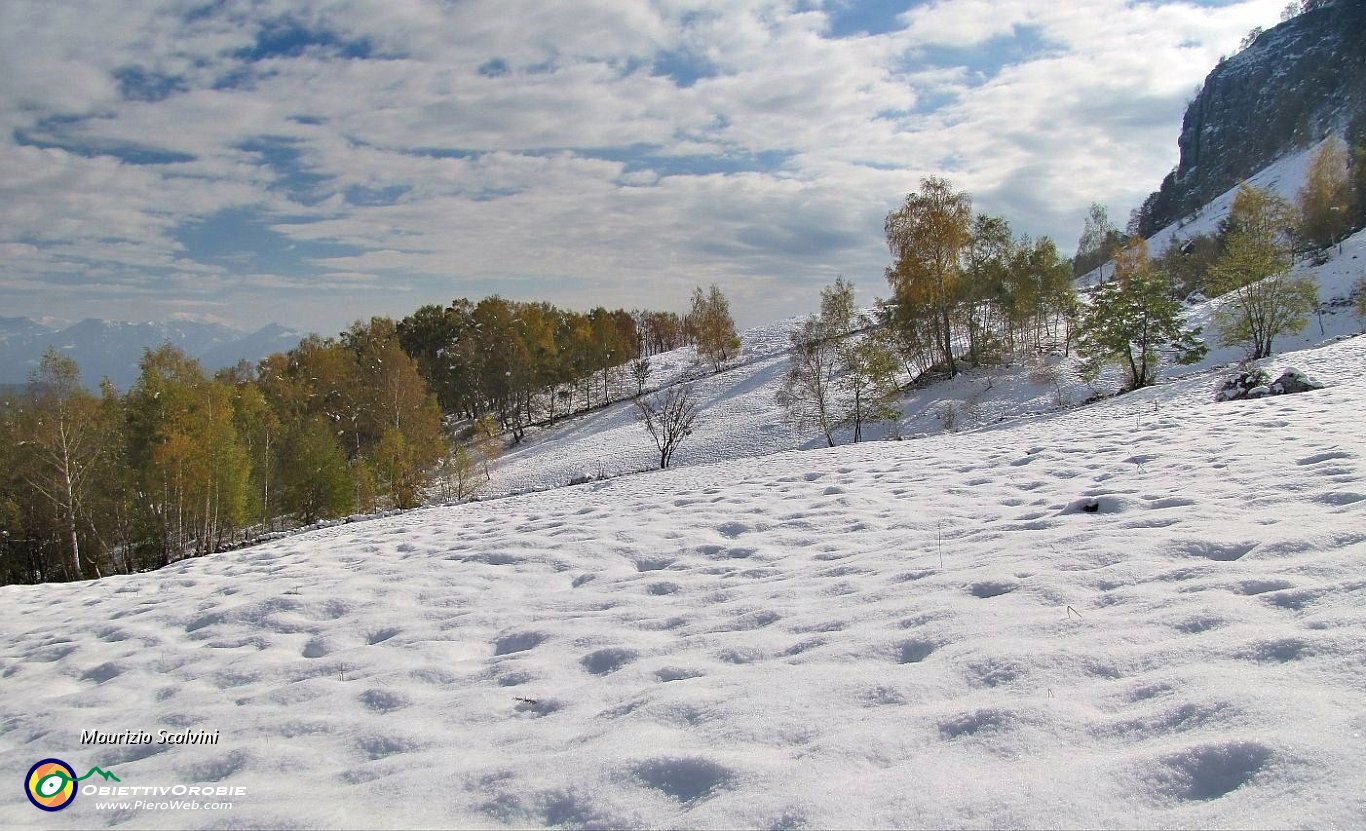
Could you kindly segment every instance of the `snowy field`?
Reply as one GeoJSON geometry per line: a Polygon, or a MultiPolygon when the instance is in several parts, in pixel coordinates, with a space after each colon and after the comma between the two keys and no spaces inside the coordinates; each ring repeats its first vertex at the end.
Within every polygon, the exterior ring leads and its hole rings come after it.
{"type": "Polygon", "coordinates": [[[0,632],[0,766],[14,787],[0,805],[1,827],[994,827],[1226,827],[1361,828],[1366,797],[1366,337],[1271,360],[1271,370],[1294,364],[1329,385],[1322,391],[1243,402],[1212,404],[1213,378],[1201,375],[1060,414],[1023,417],[967,432],[728,461],[336,527],[139,575],[79,584],[0,588],[7,620],[0,632]],[[113,771],[126,787],[207,784],[246,789],[229,811],[109,808],[83,793],[64,811],[45,815],[16,797],[24,771],[46,756],[113,771]],[[217,746],[82,745],[81,730],[218,731],[217,746]]]}
{"type": "MultiPolygon", "coordinates": [[[[657,456],[627,403],[534,431],[496,465],[484,501],[343,524],[142,574],[77,584],[0,587],[0,767],[14,787],[0,803],[0,827],[252,828],[461,827],[1075,827],[1362,828],[1366,807],[1366,338],[1345,300],[1366,265],[1366,232],[1311,275],[1326,306],[1304,332],[1279,338],[1268,372],[1298,366],[1328,385],[1319,392],[1216,404],[1213,391],[1241,350],[1218,346],[1198,366],[1168,369],[1164,385],[1077,408],[1082,400],[1114,391],[1114,375],[1083,384],[1071,356],[964,374],[903,397],[901,420],[869,431],[879,440],[825,450],[823,438],[789,431],[775,399],[793,319],[749,332],[734,367],[693,382],[704,411],[669,472],[648,472],[657,456]],[[42,813],[17,796],[26,770],[49,757],[119,777],[95,788],[230,788],[230,809],[166,791],[109,797],[86,791],[60,813],[42,813]],[[83,743],[92,731],[147,734],[152,743],[83,743]],[[214,745],[156,743],[161,733],[219,737],[214,745]]],[[[1294,196],[1312,150],[1277,162],[1252,181],[1294,196]]],[[[650,387],[697,375],[691,348],[654,357],[650,387]]],[[[1232,191],[1152,245],[1218,226],[1232,191]]],[[[1208,323],[1218,300],[1190,308],[1192,323],[1208,323]]]]}

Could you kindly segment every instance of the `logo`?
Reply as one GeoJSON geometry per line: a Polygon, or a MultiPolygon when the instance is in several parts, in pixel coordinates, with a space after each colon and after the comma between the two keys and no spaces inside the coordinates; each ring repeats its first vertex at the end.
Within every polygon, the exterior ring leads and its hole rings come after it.
{"type": "Polygon", "coordinates": [[[25,781],[28,800],[36,807],[44,811],[55,812],[68,807],[74,800],[78,792],[77,783],[98,774],[106,781],[121,781],[117,776],[98,767],[91,768],[84,776],[77,777],[73,768],[62,760],[50,758],[39,761],[30,768],[25,781]]]}

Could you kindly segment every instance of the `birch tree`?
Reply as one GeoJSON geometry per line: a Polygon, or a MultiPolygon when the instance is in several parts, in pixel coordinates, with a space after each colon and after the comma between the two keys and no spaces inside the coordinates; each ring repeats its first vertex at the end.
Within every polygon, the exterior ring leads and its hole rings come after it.
{"type": "Polygon", "coordinates": [[[96,429],[99,401],[81,387],[78,367],[75,361],[49,347],[29,381],[30,405],[21,421],[19,446],[25,451],[21,463],[24,482],[52,506],[60,523],[67,547],[65,569],[70,580],[84,579],[78,525],[81,506],[91,484],[88,478],[101,452],[96,429]]]}

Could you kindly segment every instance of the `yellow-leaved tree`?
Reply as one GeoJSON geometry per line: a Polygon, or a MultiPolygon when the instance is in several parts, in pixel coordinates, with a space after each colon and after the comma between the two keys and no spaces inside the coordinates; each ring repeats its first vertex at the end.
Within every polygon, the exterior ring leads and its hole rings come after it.
{"type": "Polygon", "coordinates": [[[1317,288],[1310,278],[1291,276],[1293,257],[1291,242],[1294,225],[1294,210],[1285,200],[1269,191],[1244,183],[1239,189],[1224,225],[1224,252],[1209,270],[1208,283],[1214,292],[1228,295],[1214,316],[1223,345],[1245,345],[1251,360],[1270,356],[1276,335],[1302,329],[1317,301],[1317,288]]]}
{"type": "Polygon", "coordinates": [[[1320,249],[1336,244],[1346,236],[1352,225],[1353,186],[1349,170],[1347,146],[1336,136],[1330,136],[1313,158],[1304,184],[1298,194],[1298,238],[1308,247],[1320,249]]]}
{"type": "Polygon", "coordinates": [[[971,197],[965,192],[956,192],[948,179],[928,177],[921,181],[921,192],[907,195],[901,207],[889,213],[885,221],[885,236],[894,261],[886,270],[886,278],[894,293],[893,323],[899,328],[910,329],[925,327],[929,329],[939,359],[952,375],[955,371],[953,348],[953,314],[957,301],[966,251],[972,239],[972,216],[971,197]]]}

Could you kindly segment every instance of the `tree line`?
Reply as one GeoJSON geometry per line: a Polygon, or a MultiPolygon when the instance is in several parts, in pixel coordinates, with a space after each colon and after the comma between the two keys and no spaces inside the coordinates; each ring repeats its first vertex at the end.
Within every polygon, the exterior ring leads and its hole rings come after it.
{"type": "MultiPolygon", "coordinates": [[[[1114,263],[1112,279],[1094,288],[1077,310],[1076,330],[1078,350],[1087,356],[1083,372],[1093,378],[1107,362],[1120,366],[1127,389],[1153,384],[1158,365],[1164,357],[1180,364],[1198,361],[1208,348],[1200,330],[1184,326],[1184,299],[1222,298],[1212,317],[1218,345],[1242,347],[1247,361],[1271,356],[1277,336],[1301,331],[1318,305],[1317,287],[1310,277],[1292,275],[1297,262],[1324,263],[1331,248],[1366,225],[1366,143],[1350,151],[1344,140],[1332,135],[1311,158],[1305,181],[1292,201],[1246,182],[1239,186],[1228,213],[1214,232],[1173,239],[1160,257],[1150,260],[1146,241],[1135,232],[1142,223],[1137,213],[1124,234],[1110,224],[1102,207],[1092,205],[1074,262],[1074,274],[1084,274],[1106,260],[1114,263]]],[[[1357,289],[1366,296],[1366,280],[1357,289]]]]}
{"type": "Polygon", "coordinates": [[[892,401],[905,385],[929,376],[954,376],[964,363],[973,367],[1005,365],[1044,348],[1066,349],[1073,339],[1076,303],[1070,262],[1061,256],[1051,239],[1014,234],[1006,218],[973,212],[971,196],[941,177],[929,177],[885,218],[884,231],[893,262],[884,272],[892,297],[878,300],[871,315],[855,309],[852,285],[841,278],[822,291],[820,310],[792,332],[789,365],[777,398],[796,429],[818,429],[830,446],[835,446],[835,430],[848,427],[855,442],[862,440],[864,426],[900,417],[892,401]]]}
{"type": "Polygon", "coordinates": [[[270,356],[254,368],[245,363],[209,376],[195,361],[170,344],[144,352],[137,381],[123,394],[106,381],[97,396],[81,386],[76,362],[50,348],[32,376],[27,393],[6,401],[0,411],[0,578],[5,583],[80,579],[156,568],[186,556],[211,553],[278,526],[284,517],[302,523],[382,506],[408,507],[421,501],[425,473],[444,452],[441,413],[411,359],[401,350],[393,321],[377,318],[355,324],[337,339],[310,336],[289,352],[270,356]]]}
{"type": "Polygon", "coordinates": [[[564,310],[547,303],[516,302],[496,296],[473,302],[460,298],[448,306],[426,305],[397,323],[398,340],[434,393],[443,411],[456,418],[475,419],[488,413],[517,441],[521,441],[528,427],[623,399],[632,381],[637,395],[642,392],[650,373],[649,356],[695,343],[700,358],[717,369],[738,350],[739,342],[724,294],[714,284],[709,290],[695,289],[690,312],[683,317],[671,312],[595,308],[586,313],[564,310]]]}
{"type": "MultiPolygon", "coordinates": [[[[1224,297],[1213,318],[1220,344],[1244,347],[1249,361],[1269,356],[1277,335],[1302,330],[1317,304],[1317,290],[1311,278],[1291,276],[1298,258],[1323,263],[1329,249],[1366,224],[1366,146],[1349,153],[1344,142],[1333,137],[1314,156],[1304,184],[1293,203],[1244,182],[1216,233],[1174,240],[1159,259],[1150,259],[1144,238],[1113,226],[1103,205],[1091,205],[1074,258],[1063,259],[1051,239],[1013,235],[1007,219],[973,212],[971,196],[943,178],[929,177],[885,218],[884,230],[893,261],[884,272],[892,297],[878,300],[871,317],[855,310],[852,285],[840,279],[822,291],[820,310],[792,332],[789,365],[777,398],[796,429],[817,429],[833,447],[837,428],[848,427],[858,442],[864,424],[900,417],[892,402],[908,382],[927,376],[954,376],[964,363],[973,367],[1007,365],[1043,351],[1080,352],[1084,377],[1095,379],[1106,364],[1119,366],[1125,390],[1153,384],[1161,360],[1191,364],[1209,349],[1200,330],[1186,326],[1184,298],[1199,293],[1224,297]],[[1112,261],[1111,279],[1077,294],[1074,279],[1112,261]]],[[[1366,281],[1359,283],[1361,312],[1366,316],[1366,281]]]]}
{"type": "Polygon", "coordinates": [[[76,362],[51,349],[44,355],[25,392],[0,400],[0,584],[82,579],[154,569],[184,557],[211,553],[280,529],[377,509],[415,507],[432,494],[458,499],[472,494],[507,440],[519,441],[533,422],[627,397],[620,388],[628,368],[645,371],[635,390],[642,393],[650,355],[695,342],[701,359],[717,368],[739,348],[725,297],[716,286],[694,293],[691,313],[595,309],[585,314],[495,297],[422,308],[399,321],[379,317],[357,322],[334,339],[310,335],[289,351],[211,374],[170,344],[145,351],[132,389],[122,393],[106,380],[97,395],[82,387],[76,362]]]}

